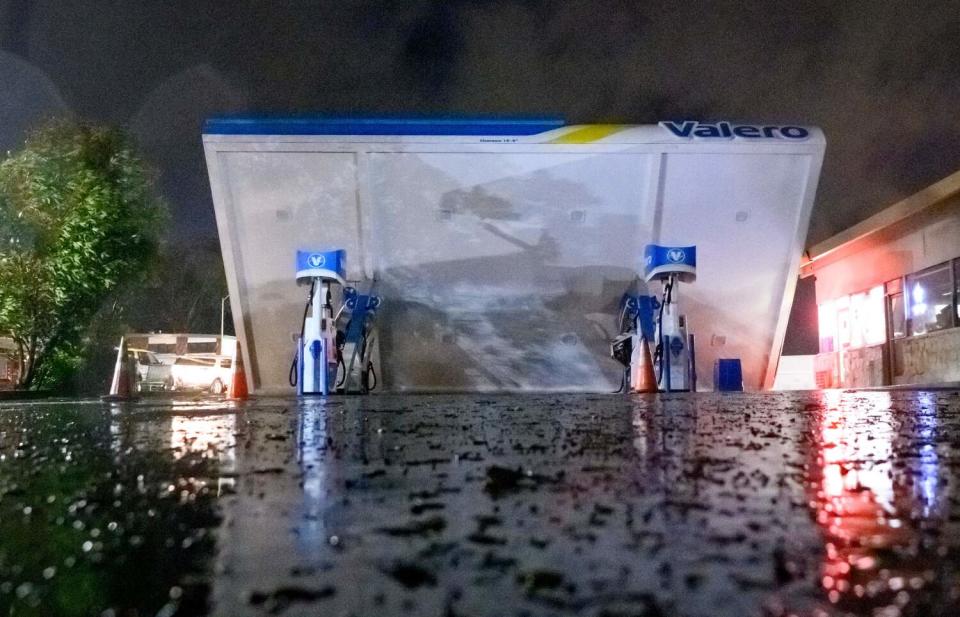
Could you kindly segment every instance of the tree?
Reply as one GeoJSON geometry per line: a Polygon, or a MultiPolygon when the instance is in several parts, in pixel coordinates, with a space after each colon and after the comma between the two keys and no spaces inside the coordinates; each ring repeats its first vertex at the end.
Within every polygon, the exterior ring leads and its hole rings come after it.
{"type": "Polygon", "coordinates": [[[0,164],[0,335],[10,336],[18,346],[20,362],[19,388],[34,388],[53,385],[52,365],[79,350],[85,329],[106,301],[125,283],[138,278],[157,252],[158,236],[167,210],[154,193],[153,177],[124,135],[116,130],[60,120],[41,127],[28,138],[23,149],[6,157],[0,164]]]}
{"type": "MultiPolygon", "coordinates": [[[[125,319],[127,324],[136,331],[156,331],[190,333],[219,333],[221,313],[221,300],[227,291],[222,259],[218,242],[193,240],[190,245],[164,245],[158,255],[151,275],[147,281],[124,298],[123,304],[129,309],[125,319]]],[[[232,324],[228,302],[226,308],[228,333],[232,334],[232,324]]]]}

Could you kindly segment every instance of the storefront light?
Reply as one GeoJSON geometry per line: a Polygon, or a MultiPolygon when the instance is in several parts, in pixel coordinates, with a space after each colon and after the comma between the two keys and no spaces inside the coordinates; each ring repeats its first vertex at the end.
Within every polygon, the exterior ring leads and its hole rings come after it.
{"type": "Polygon", "coordinates": [[[912,301],[911,314],[915,317],[923,315],[927,312],[927,306],[925,302],[926,293],[923,287],[918,283],[916,283],[911,294],[912,301]]]}
{"type": "Polygon", "coordinates": [[[836,347],[837,327],[837,317],[834,302],[828,301],[819,305],[818,310],[818,326],[821,352],[830,352],[835,351],[836,347]]]}
{"type": "Polygon", "coordinates": [[[863,336],[865,344],[870,345],[878,345],[886,342],[886,326],[884,300],[884,291],[883,286],[876,286],[867,293],[864,303],[863,326],[863,336]]]}

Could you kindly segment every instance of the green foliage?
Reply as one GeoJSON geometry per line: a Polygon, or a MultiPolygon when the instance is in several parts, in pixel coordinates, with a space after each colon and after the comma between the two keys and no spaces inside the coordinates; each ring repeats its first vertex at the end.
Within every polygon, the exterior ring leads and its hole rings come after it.
{"type": "MultiPolygon", "coordinates": [[[[219,332],[220,324],[221,298],[227,294],[227,290],[219,244],[214,242],[195,242],[189,247],[164,246],[157,257],[151,275],[139,289],[132,289],[124,296],[122,304],[127,307],[136,307],[136,311],[124,317],[132,329],[139,332],[158,330],[166,332],[219,332]]],[[[232,334],[232,322],[229,318],[229,303],[227,303],[227,326],[232,334]]]]}
{"type": "Polygon", "coordinates": [[[105,301],[124,283],[137,278],[156,254],[165,209],[153,192],[153,179],[125,136],[116,130],[67,122],[54,122],[33,133],[23,148],[0,162],[0,335],[11,336],[22,350],[23,364],[19,386],[25,388],[53,385],[75,361],[66,356],[79,347],[84,332],[105,301]]]}

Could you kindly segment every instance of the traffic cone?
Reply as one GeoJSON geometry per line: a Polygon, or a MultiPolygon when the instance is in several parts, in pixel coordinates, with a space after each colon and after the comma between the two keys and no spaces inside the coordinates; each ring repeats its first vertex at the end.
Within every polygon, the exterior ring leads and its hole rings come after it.
{"type": "Polygon", "coordinates": [[[102,400],[109,402],[116,402],[136,400],[135,391],[135,378],[133,372],[135,369],[131,367],[131,363],[128,357],[128,350],[125,338],[122,336],[119,348],[109,394],[101,397],[102,400]]]}
{"type": "Polygon", "coordinates": [[[641,337],[641,347],[639,356],[639,364],[633,372],[634,379],[632,383],[633,392],[640,393],[655,393],[659,391],[658,385],[655,373],[649,345],[645,337],[641,337]]]}
{"type": "Polygon", "coordinates": [[[238,400],[246,400],[249,396],[242,355],[240,342],[237,340],[235,351],[233,365],[233,373],[228,391],[227,399],[238,400]]]}

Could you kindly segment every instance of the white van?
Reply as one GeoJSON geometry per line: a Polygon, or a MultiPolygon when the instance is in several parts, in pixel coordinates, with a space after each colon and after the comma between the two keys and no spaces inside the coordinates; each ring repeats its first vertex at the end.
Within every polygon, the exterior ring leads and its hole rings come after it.
{"type": "Polygon", "coordinates": [[[173,386],[175,390],[205,390],[215,394],[222,394],[229,388],[233,375],[232,357],[212,354],[208,355],[195,354],[176,358],[171,368],[172,372],[173,386]]]}

